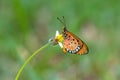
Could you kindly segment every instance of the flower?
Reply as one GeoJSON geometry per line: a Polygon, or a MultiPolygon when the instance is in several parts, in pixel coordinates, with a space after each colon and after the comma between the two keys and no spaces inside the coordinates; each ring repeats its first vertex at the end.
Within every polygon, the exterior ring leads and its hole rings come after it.
{"type": "Polygon", "coordinates": [[[60,47],[63,48],[63,44],[62,43],[64,39],[63,40],[63,35],[58,32],[60,31],[57,30],[54,38],[48,40],[54,44],[52,45],[57,45],[58,43],[60,47]]]}
{"type": "Polygon", "coordinates": [[[61,33],[60,35],[58,29],[56,32],[55,39],[58,43],[61,48],[63,48],[63,43],[62,45],[63,37],[61,33]]]}

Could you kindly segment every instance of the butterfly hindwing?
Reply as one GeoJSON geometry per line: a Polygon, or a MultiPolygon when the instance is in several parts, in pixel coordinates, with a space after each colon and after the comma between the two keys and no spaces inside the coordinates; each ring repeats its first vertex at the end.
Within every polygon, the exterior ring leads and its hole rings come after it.
{"type": "Polygon", "coordinates": [[[63,35],[64,39],[63,46],[63,51],[65,52],[69,52],[75,54],[86,54],[88,51],[87,45],[80,39],[75,35],[74,34],[70,32],[65,29],[64,28],[63,35]]]}

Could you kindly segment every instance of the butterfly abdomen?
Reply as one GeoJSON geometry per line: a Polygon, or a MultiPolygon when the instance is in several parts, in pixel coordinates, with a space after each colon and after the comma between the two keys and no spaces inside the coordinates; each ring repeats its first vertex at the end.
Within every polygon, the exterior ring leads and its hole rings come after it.
{"type": "Polygon", "coordinates": [[[85,43],[84,43],[82,47],[77,53],[77,54],[84,55],[82,54],[87,54],[89,52],[88,48],[85,43]]]}

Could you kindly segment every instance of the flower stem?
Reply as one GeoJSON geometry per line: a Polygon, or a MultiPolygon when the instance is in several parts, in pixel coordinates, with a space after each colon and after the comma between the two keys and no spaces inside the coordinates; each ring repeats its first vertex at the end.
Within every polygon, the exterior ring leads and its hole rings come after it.
{"type": "Polygon", "coordinates": [[[15,78],[15,80],[18,80],[21,73],[26,65],[26,63],[27,65],[29,61],[37,54],[39,53],[37,52],[39,52],[48,46],[50,43],[48,43],[46,44],[34,52],[24,63],[19,70],[15,78]]]}

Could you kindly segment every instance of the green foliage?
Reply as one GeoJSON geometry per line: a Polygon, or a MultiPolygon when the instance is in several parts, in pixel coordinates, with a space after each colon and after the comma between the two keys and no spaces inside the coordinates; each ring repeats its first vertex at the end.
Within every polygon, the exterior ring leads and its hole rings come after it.
{"type": "Polygon", "coordinates": [[[120,5],[120,0],[69,0],[71,1],[65,0],[28,0],[1,0],[0,3],[0,60],[0,80],[14,80],[17,72],[25,60],[36,50],[48,42],[49,38],[54,37],[56,30],[62,31],[62,24],[55,18],[65,16],[67,26],[68,30],[69,30],[81,38],[85,42],[86,42],[89,48],[89,54],[81,56],[82,55],[75,55],[67,53],[68,54],[63,54],[62,49],[58,46],[50,46],[46,48],[36,56],[32,60],[22,73],[19,80],[91,80],[120,80],[120,61],[119,57],[120,47],[119,48],[120,42],[120,36],[119,38],[120,30],[120,9],[119,11],[120,5]]]}

